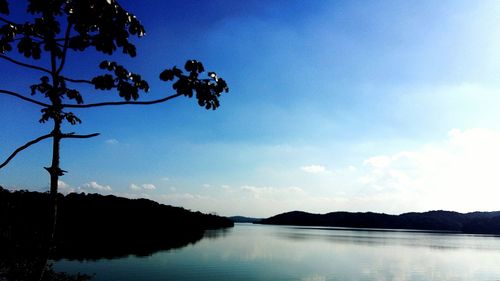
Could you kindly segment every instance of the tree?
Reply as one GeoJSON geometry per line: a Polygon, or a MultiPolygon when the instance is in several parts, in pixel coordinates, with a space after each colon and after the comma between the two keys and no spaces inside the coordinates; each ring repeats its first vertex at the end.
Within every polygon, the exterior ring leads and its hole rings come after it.
{"type": "Polygon", "coordinates": [[[60,166],[60,144],[63,139],[83,139],[95,137],[99,133],[87,134],[78,134],[71,132],[62,132],[64,122],[74,125],[82,122],[70,109],[128,105],[146,105],[162,103],[181,96],[195,97],[199,105],[207,109],[217,109],[219,105],[219,98],[223,92],[228,92],[227,83],[214,72],[209,72],[206,78],[200,77],[205,70],[202,63],[195,60],[188,60],[184,67],[185,72],[175,66],[160,73],[159,78],[164,81],[171,82],[174,93],[156,100],[146,101],[139,101],[140,94],[150,91],[148,82],[139,74],[130,71],[116,61],[106,60],[99,63],[98,68],[105,73],[89,78],[72,77],[64,66],[70,55],[83,58],[84,52],[94,50],[103,54],[112,55],[117,51],[134,58],[137,53],[135,45],[130,41],[131,37],[139,38],[145,36],[145,29],[138,19],[131,13],[127,11],[115,0],[27,0],[27,15],[30,19],[22,24],[9,19],[9,4],[7,0],[0,0],[0,36],[0,59],[6,60],[15,66],[39,72],[39,82],[29,86],[29,94],[15,92],[8,89],[0,89],[0,94],[11,96],[35,105],[41,108],[41,123],[53,123],[51,132],[30,141],[18,148],[0,165],[0,169],[7,165],[18,153],[43,140],[52,139],[52,158],[51,165],[45,168],[50,176],[50,192],[53,210],[52,214],[53,230],[50,239],[53,239],[56,224],[58,179],[66,173],[60,166]],[[79,91],[86,85],[91,85],[97,90],[117,92],[122,101],[93,103],[85,103],[83,93],[79,91]]]}

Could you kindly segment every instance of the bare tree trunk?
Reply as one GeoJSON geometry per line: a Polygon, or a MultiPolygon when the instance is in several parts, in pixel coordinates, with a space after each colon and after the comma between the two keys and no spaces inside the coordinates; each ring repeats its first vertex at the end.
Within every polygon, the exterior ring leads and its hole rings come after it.
{"type": "Polygon", "coordinates": [[[50,175],[50,199],[52,211],[51,213],[52,225],[52,230],[50,236],[51,243],[53,241],[55,233],[57,218],[57,204],[58,182],[59,177],[63,171],[60,168],[60,152],[61,130],[61,121],[56,118],[54,126],[53,147],[52,164],[49,171],[50,175]]]}
{"type": "Polygon", "coordinates": [[[58,183],[59,176],[61,175],[62,171],[60,168],[60,152],[61,130],[61,122],[60,118],[55,117],[54,120],[53,141],[52,156],[52,163],[50,167],[46,168],[50,174],[49,215],[49,228],[50,232],[48,233],[47,240],[48,241],[47,248],[46,256],[42,262],[42,266],[39,281],[42,281],[47,270],[50,257],[51,253],[53,250],[54,241],[57,223],[57,205],[58,183]]]}

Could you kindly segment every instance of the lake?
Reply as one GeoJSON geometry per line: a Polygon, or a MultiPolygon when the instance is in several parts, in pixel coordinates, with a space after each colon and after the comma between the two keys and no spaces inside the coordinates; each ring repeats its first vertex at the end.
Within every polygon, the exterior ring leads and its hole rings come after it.
{"type": "Polygon", "coordinates": [[[347,280],[388,280],[399,281],[462,280],[487,281],[500,280],[500,236],[490,236],[389,230],[282,226],[236,224],[234,228],[207,232],[203,239],[198,242],[179,249],[159,252],[147,257],[139,257],[131,256],[124,258],[81,262],[64,260],[55,263],[55,270],[74,273],[79,272],[90,274],[95,273],[94,280],[140,280],[144,281],[163,280],[239,280],[243,281],[258,280],[298,280],[302,281],[347,280]]]}

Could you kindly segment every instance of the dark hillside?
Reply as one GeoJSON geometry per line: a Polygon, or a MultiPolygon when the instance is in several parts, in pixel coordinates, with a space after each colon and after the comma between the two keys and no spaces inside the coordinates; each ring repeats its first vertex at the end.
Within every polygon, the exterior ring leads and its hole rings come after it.
{"type": "Polygon", "coordinates": [[[254,223],[258,222],[263,219],[261,218],[256,218],[240,216],[233,216],[229,217],[233,222],[238,223],[254,223]]]}
{"type": "Polygon", "coordinates": [[[455,231],[459,232],[462,231],[463,224],[468,221],[467,215],[456,212],[444,211],[430,211],[423,213],[406,213],[398,216],[399,222],[400,223],[399,228],[418,229],[430,230],[449,231],[455,231]]]}
{"type": "MultiPolygon", "coordinates": [[[[188,211],[182,208],[163,205],[147,199],[128,199],[110,195],[106,196],[95,194],[70,194],[66,196],[59,195],[58,222],[55,240],[56,248],[56,256],[70,258],[88,258],[111,257],[130,254],[147,255],[155,251],[183,246],[201,239],[205,230],[234,226],[233,222],[227,218],[188,211]]],[[[48,232],[48,210],[49,198],[47,193],[21,191],[11,192],[0,188],[0,247],[6,247],[15,250],[43,248],[44,241],[48,232]]]]}
{"type": "Polygon", "coordinates": [[[324,225],[326,222],[322,216],[315,214],[311,214],[306,212],[298,211],[293,211],[281,214],[262,220],[258,223],[265,224],[269,224],[292,225],[300,225],[309,226],[320,225],[324,225]]]}
{"type": "Polygon", "coordinates": [[[406,229],[461,232],[475,234],[500,234],[500,212],[476,212],[464,214],[456,212],[444,211],[432,211],[421,213],[407,213],[399,215],[392,215],[368,212],[364,213],[339,212],[335,212],[324,214],[312,214],[298,211],[294,211],[277,215],[260,221],[261,224],[291,225],[310,226],[324,226],[341,227],[364,228],[401,229],[406,229]]]}
{"type": "Polygon", "coordinates": [[[373,228],[393,228],[397,225],[395,219],[391,215],[370,212],[362,213],[338,212],[333,212],[324,215],[324,221],[328,223],[333,223],[339,226],[344,227],[350,227],[373,228]]]}

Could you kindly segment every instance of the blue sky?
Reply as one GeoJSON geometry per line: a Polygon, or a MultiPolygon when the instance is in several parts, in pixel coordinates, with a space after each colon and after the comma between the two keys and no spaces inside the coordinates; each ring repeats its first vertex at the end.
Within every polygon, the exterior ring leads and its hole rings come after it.
{"type": "MultiPolygon", "coordinates": [[[[146,1],[119,1],[144,23],[147,35],[136,43],[139,55],[134,59],[118,57],[129,69],[142,73],[150,82],[153,90],[140,98],[147,101],[172,92],[170,86],[156,79],[163,68],[182,64],[188,59],[197,59],[229,81],[230,93],[222,97],[220,110],[209,111],[199,108],[194,100],[179,98],[166,104],[142,107],[100,108],[76,112],[84,124],[65,129],[82,133],[100,132],[102,136],[89,140],[65,140],[62,149],[62,168],[70,172],[61,179],[61,192],[95,192],[131,197],[146,197],[160,202],[225,215],[268,216],[287,211],[300,210],[318,213],[341,210],[396,213],[442,209],[459,211],[498,210],[496,199],[500,194],[500,180],[497,169],[500,156],[500,82],[500,3],[493,1],[146,1]]],[[[20,144],[50,131],[50,125],[38,124],[39,108],[0,94],[0,157],[5,158],[20,144]]],[[[24,152],[0,172],[0,184],[11,189],[47,190],[49,179],[43,167],[50,164],[50,142],[45,142],[24,152]]],[[[0,88],[28,93],[28,86],[39,76],[0,61],[0,88]]],[[[90,53],[84,57],[71,55],[67,72],[86,78],[96,74],[95,67],[106,56],[90,53]]],[[[89,88],[85,96],[87,101],[118,98],[89,88]]]]}

